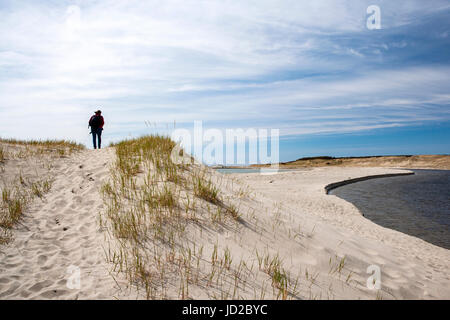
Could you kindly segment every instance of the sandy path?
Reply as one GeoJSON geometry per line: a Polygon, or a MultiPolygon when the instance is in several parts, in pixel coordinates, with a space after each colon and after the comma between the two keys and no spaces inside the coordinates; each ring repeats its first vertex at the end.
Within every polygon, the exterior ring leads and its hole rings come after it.
{"type": "Polygon", "coordinates": [[[42,201],[37,199],[25,214],[22,222],[15,232],[14,241],[7,246],[0,248],[0,299],[99,299],[112,298],[119,295],[119,288],[114,279],[109,275],[103,247],[104,237],[98,225],[98,212],[103,209],[102,199],[99,191],[103,181],[108,176],[109,164],[114,155],[114,151],[108,148],[101,150],[88,150],[80,152],[71,157],[56,162],[51,172],[56,177],[51,190],[42,201]],[[80,269],[80,288],[77,290],[76,267],[80,269]]]}

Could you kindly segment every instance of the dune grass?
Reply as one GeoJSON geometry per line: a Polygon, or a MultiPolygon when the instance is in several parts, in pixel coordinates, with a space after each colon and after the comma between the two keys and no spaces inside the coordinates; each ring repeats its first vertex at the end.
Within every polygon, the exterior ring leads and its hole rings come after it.
{"type": "Polygon", "coordinates": [[[9,242],[13,239],[12,234],[12,229],[20,220],[23,213],[35,197],[42,198],[46,193],[50,191],[52,183],[52,178],[41,178],[36,181],[25,181],[23,177],[21,177],[14,182],[1,186],[0,213],[0,244],[4,244],[9,242]]]}
{"type": "Polygon", "coordinates": [[[22,213],[25,207],[29,203],[29,198],[25,192],[17,187],[12,189],[5,187],[1,190],[2,196],[0,206],[0,227],[10,229],[19,220],[22,213]]]}
{"type": "Polygon", "coordinates": [[[5,152],[6,153],[3,148],[4,147],[0,146],[0,163],[3,163],[6,157],[6,156],[5,152]]]}
{"type": "Polygon", "coordinates": [[[71,148],[75,150],[80,150],[85,148],[83,145],[72,141],[64,140],[49,139],[45,140],[37,140],[33,139],[27,140],[22,140],[10,138],[0,138],[0,143],[6,143],[16,145],[32,146],[39,147],[56,148],[58,147],[71,148]]]}
{"type": "Polygon", "coordinates": [[[99,215],[100,225],[112,236],[110,246],[105,251],[107,260],[112,263],[113,273],[125,275],[131,285],[145,292],[147,299],[188,299],[202,294],[214,299],[240,299],[251,296],[255,299],[266,297],[267,285],[256,279],[262,277],[270,279],[273,299],[285,299],[296,296],[298,280],[292,278],[284,269],[281,261],[267,254],[264,259],[269,265],[259,270],[254,268],[250,251],[249,256],[236,259],[231,248],[208,241],[201,240],[203,232],[219,232],[225,228],[229,230],[236,229],[237,236],[241,220],[240,206],[230,200],[242,197],[242,189],[233,196],[225,196],[217,180],[209,169],[196,163],[186,164],[174,164],[171,159],[171,153],[176,144],[166,136],[151,135],[113,144],[116,154],[116,159],[110,171],[110,179],[101,187],[106,209],[99,215]]]}
{"type": "Polygon", "coordinates": [[[49,165],[50,164],[48,154],[52,158],[65,156],[84,149],[82,145],[77,143],[63,140],[30,140],[0,139],[0,179],[3,183],[0,186],[1,197],[0,202],[0,244],[4,244],[9,242],[13,239],[12,230],[20,220],[24,212],[31,203],[34,198],[42,198],[51,188],[53,180],[49,165]],[[15,170],[14,167],[8,167],[8,160],[17,159],[13,166],[29,166],[29,162],[19,160],[31,158],[36,159],[38,163],[42,164],[47,170],[46,174],[38,174],[25,177],[20,173],[15,176],[4,176],[11,170],[15,170]]]}
{"type": "Polygon", "coordinates": [[[6,160],[6,147],[16,147],[15,150],[7,153],[9,158],[26,158],[32,156],[37,156],[47,154],[52,154],[58,156],[66,156],[78,151],[85,149],[84,145],[72,141],[62,140],[21,140],[9,138],[8,139],[0,138],[0,144],[4,145],[0,151],[0,161],[6,160]]]}
{"type": "MultiPolygon", "coordinates": [[[[203,248],[197,248],[188,237],[187,229],[200,222],[198,214],[203,208],[209,207],[209,213],[213,210],[210,205],[219,205],[223,203],[219,189],[208,176],[202,167],[197,165],[176,164],[171,161],[171,153],[176,143],[164,136],[152,135],[111,145],[116,148],[116,161],[111,171],[111,180],[102,186],[102,190],[107,208],[100,218],[102,225],[108,228],[116,238],[120,240],[120,249],[108,250],[108,259],[115,265],[114,270],[124,272],[131,283],[145,289],[147,299],[166,298],[167,286],[178,287],[178,298],[184,299],[190,296],[190,288],[202,284],[211,286],[214,277],[218,275],[220,269],[228,268],[231,260],[229,250],[222,259],[212,258],[209,279],[200,270],[209,268],[204,266],[203,248]],[[178,284],[174,283],[178,279],[178,284]]],[[[219,223],[214,217],[204,223],[219,223]]],[[[221,217],[220,222],[226,218],[221,217]]]]}

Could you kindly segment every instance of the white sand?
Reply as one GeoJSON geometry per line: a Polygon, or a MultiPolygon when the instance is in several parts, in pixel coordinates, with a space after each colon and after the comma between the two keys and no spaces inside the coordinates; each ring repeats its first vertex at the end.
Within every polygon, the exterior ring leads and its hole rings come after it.
{"type": "MultiPolygon", "coordinates": [[[[435,246],[417,238],[379,226],[363,217],[356,207],[344,200],[332,195],[326,195],[324,188],[328,184],[348,179],[380,174],[400,173],[406,171],[381,168],[315,168],[301,170],[294,172],[283,172],[270,176],[255,174],[234,174],[235,177],[248,183],[261,194],[261,198],[272,199],[281,203],[306,225],[315,224],[315,232],[309,244],[309,255],[314,260],[311,264],[324,272],[329,267],[319,260],[327,253],[337,252],[338,256],[346,256],[349,268],[355,272],[355,278],[364,284],[366,277],[366,268],[373,264],[381,267],[382,298],[407,299],[450,299],[450,250],[435,246]]],[[[341,293],[340,298],[370,298],[370,290],[361,289],[359,293],[341,293]]],[[[305,264],[309,261],[300,258],[298,264],[305,264]]]]}
{"type": "MultiPolygon", "coordinates": [[[[300,290],[297,298],[334,299],[437,299],[450,299],[450,284],[449,273],[450,251],[427,243],[419,239],[381,227],[364,218],[353,205],[332,195],[325,195],[324,186],[330,183],[368,175],[402,172],[398,170],[374,168],[315,168],[273,175],[241,174],[221,177],[224,191],[230,187],[236,191],[240,187],[238,181],[250,185],[250,196],[242,196],[240,204],[243,222],[236,228],[202,233],[199,245],[211,246],[217,243],[221,249],[229,246],[236,261],[241,257],[252,264],[257,264],[254,250],[278,253],[289,273],[299,276],[300,290]],[[366,287],[367,274],[366,270],[369,265],[378,265],[381,269],[382,290],[371,290],[366,287]],[[334,272],[333,268],[345,255],[345,266],[341,272],[334,272]]],[[[52,189],[43,200],[36,199],[14,232],[14,241],[0,248],[0,299],[134,299],[143,297],[128,287],[119,275],[114,280],[109,271],[112,267],[105,260],[106,232],[99,229],[98,214],[103,208],[102,198],[99,193],[100,187],[108,176],[109,167],[114,157],[114,149],[82,151],[68,158],[55,161],[51,171],[55,178],[52,189]],[[81,289],[67,288],[70,266],[77,266],[81,272],[81,289]]],[[[249,283],[248,287],[258,288],[269,281],[261,275],[255,279],[261,283],[249,283]]],[[[209,298],[200,288],[191,292],[193,298],[209,298]]],[[[24,171],[35,172],[39,165],[31,165],[24,171]]],[[[255,298],[243,290],[242,298],[255,298]]],[[[169,293],[169,297],[176,297],[176,293],[169,293]]]]}
{"type": "MultiPolygon", "coordinates": [[[[55,179],[50,193],[45,196],[44,200],[36,199],[31,207],[25,214],[23,220],[14,232],[14,241],[6,246],[0,247],[0,299],[97,299],[112,298],[118,293],[118,286],[108,272],[109,268],[105,261],[103,249],[103,236],[97,224],[98,212],[103,206],[99,190],[103,180],[108,174],[109,161],[115,152],[111,148],[99,151],[87,150],[68,158],[55,161],[51,172],[55,179]],[[67,269],[71,266],[79,267],[81,272],[80,290],[76,289],[76,281],[70,280],[72,269],[67,269]],[[75,289],[67,288],[68,281],[70,286],[75,289]]],[[[42,167],[37,161],[27,167],[22,165],[20,171],[32,176],[37,169],[42,167]]],[[[5,173],[11,172],[13,168],[8,168],[5,173]]]]}

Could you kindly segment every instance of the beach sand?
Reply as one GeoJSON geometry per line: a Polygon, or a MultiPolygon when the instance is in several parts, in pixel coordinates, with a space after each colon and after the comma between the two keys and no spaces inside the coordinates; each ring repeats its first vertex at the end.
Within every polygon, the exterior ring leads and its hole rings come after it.
{"type": "MultiPolygon", "coordinates": [[[[247,174],[224,175],[212,172],[225,197],[239,199],[240,221],[215,229],[205,228],[203,232],[190,231],[198,246],[205,246],[206,256],[215,244],[221,252],[226,248],[230,249],[235,262],[246,261],[249,281],[240,290],[240,298],[274,298],[270,277],[264,272],[259,272],[257,252],[279,257],[287,274],[298,281],[297,291],[289,298],[298,299],[450,299],[450,251],[396,231],[383,228],[365,219],[353,205],[332,195],[326,195],[325,186],[334,182],[371,175],[398,173],[405,171],[385,168],[334,168],[305,169],[294,172],[284,172],[273,175],[247,174]],[[367,268],[372,265],[379,266],[381,273],[381,290],[367,288],[367,268]]],[[[100,228],[98,217],[104,206],[99,190],[109,175],[109,169],[116,156],[112,147],[101,150],[83,150],[67,157],[24,161],[12,160],[5,163],[1,176],[3,181],[10,179],[19,171],[29,175],[43,174],[46,169],[54,180],[50,191],[41,199],[35,199],[13,231],[13,241],[0,247],[0,299],[140,299],[145,297],[128,284],[120,273],[111,273],[112,265],[106,261],[105,254],[112,240],[106,229],[100,228]],[[79,289],[69,285],[74,266],[80,269],[81,281],[79,289]]],[[[189,294],[190,298],[213,298],[204,286],[193,286],[189,294]]],[[[178,298],[177,288],[168,287],[166,297],[178,298]]]]}
{"type": "Polygon", "coordinates": [[[23,160],[12,160],[7,162],[5,170],[2,174],[2,180],[13,180],[18,171],[27,177],[33,177],[48,173],[54,180],[50,192],[41,199],[35,199],[15,229],[12,242],[0,247],[0,299],[110,299],[116,296],[118,285],[111,276],[104,256],[104,235],[98,225],[98,213],[104,206],[99,190],[103,180],[109,173],[108,165],[114,154],[114,150],[107,149],[99,151],[86,150],[65,158],[33,157],[23,160]],[[77,285],[76,280],[70,280],[70,276],[75,274],[73,266],[81,269],[82,275],[79,290],[68,289],[77,285]]]}
{"type": "MultiPolygon", "coordinates": [[[[363,217],[360,211],[350,203],[333,195],[326,195],[325,186],[337,182],[366,176],[405,173],[409,171],[384,168],[321,167],[290,172],[283,172],[273,175],[248,174],[244,175],[236,174],[235,177],[244,180],[260,193],[262,198],[272,199],[283,204],[295,216],[305,220],[306,225],[315,224],[315,235],[309,246],[309,255],[316,257],[316,267],[326,271],[326,263],[318,261],[319,257],[336,252],[340,256],[346,256],[346,260],[360,277],[360,281],[364,280],[366,268],[370,265],[379,265],[381,273],[383,297],[398,299],[450,299],[450,251],[430,244],[420,239],[389,229],[384,228],[363,217]]],[[[358,298],[358,296],[348,296],[344,298],[358,298]]],[[[299,261],[300,265],[306,261],[299,261]]]]}

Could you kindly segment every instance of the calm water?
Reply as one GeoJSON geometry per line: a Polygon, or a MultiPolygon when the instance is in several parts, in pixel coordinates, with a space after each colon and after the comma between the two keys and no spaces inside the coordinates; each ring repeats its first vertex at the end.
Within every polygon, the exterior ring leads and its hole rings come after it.
{"type": "Polygon", "coordinates": [[[330,193],[351,202],[363,213],[365,217],[382,226],[396,230],[422,239],[438,246],[450,249],[450,170],[414,170],[415,175],[373,179],[343,186],[330,191],[330,193]]]}

